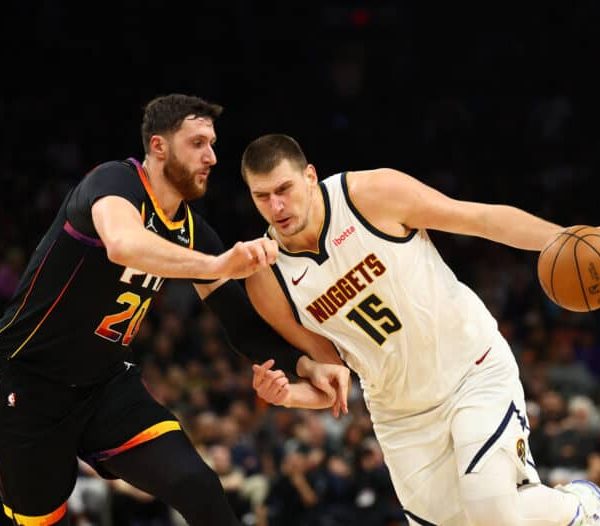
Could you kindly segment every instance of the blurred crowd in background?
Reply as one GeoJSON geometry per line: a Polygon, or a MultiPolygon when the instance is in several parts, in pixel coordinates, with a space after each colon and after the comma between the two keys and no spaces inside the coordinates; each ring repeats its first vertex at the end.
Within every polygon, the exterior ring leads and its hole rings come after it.
{"type": "MultiPolygon", "coordinates": [[[[80,8],[47,2],[34,9],[12,6],[14,16],[34,29],[26,36],[13,30],[11,44],[20,46],[21,60],[48,61],[56,68],[42,90],[26,72],[20,85],[8,79],[0,98],[0,118],[3,124],[0,223],[0,310],[10,298],[26,263],[70,187],[99,162],[131,156],[143,158],[139,130],[143,105],[155,95],[176,92],[195,94],[226,106],[217,126],[219,160],[210,177],[208,194],[194,205],[221,235],[226,245],[263,234],[264,227],[239,176],[239,161],[245,144],[264,132],[285,132],[297,138],[322,178],[338,171],[385,167],[399,168],[455,198],[516,205],[559,224],[598,224],[598,175],[600,171],[600,107],[596,98],[529,90],[538,80],[559,78],[553,68],[557,63],[582,76],[567,53],[589,40],[598,9],[594,2],[582,2],[559,19],[572,38],[567,49],[554,39],[555,14],[550,7],[541,13],[535,33],[516,26],[510,34],[483,25],[470,39],[453,34],[438,21],[432,23],[440,32],[436,47],[418,32],[426,26],[418,9],[398,2],[356,3],[356,9],[325,1],[318,9],[300,11],[300,1],[283,8],[274,2],[234,2],[226,14],[210,4],[187,13],[192,26],[173,35],[157,66],[148,28],[181,24],[181,14],[161,1],[146,13],[141,1],[122,7],[117,17],[96,11],[97,27],[82,26],[80,8]],[[520,95],[456,95],[475,90],[450,89],[441,97],[437,85],[463,86],[462,77],[487,83],[508,70],[513,74],[502,86],[525,86],[520,95]]],[[[300,411],[267,406],[255,396],[249,362],[231,350],[216,318],[202,305],[188,281],[170,281],[162,289],[132,345],[132,360],[141,366],[149,392],[178,415],[201,455],[217,471],[232,505],[245,526],[406,525],[354,376],[349,414],[337,420],[327,411],[300,411]]],[[[544,295],[536,277],[536,255],[474,238],[431,232],[432,239],[459,278],[475,290],[494,313],[519,362],[528,405],[531,450],[543,480],[551,485],[586,477],[600,484],[600,326],[598,312],[581,314],[561,310],[544,295]]],[[[183,521],[173,510],[121,481],[102,481],[82,462],[79,480],[69,504],[75,525],[177,526],[183,521]]]]}

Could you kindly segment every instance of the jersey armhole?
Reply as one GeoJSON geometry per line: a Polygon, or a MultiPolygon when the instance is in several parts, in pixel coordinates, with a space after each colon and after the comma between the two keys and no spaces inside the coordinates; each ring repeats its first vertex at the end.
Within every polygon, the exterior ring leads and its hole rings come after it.
{"type": "Polygon", "coordinates": [[[352,212],[364,227],[376,236],[391,242],[398,243],[405,243],[409,241],[414,237],[418,230],[416,229],[411,229],[409,233],[405,236],[394,236],[386,233],[378,229],[369,222],[360,212],[353,203],[348,191],[347,180],[347,172],[341,172],[340,179],[344,197],[348,206],[352,212]]]}
{"type": "Polygon", "coordinates": [[[298,311],[296,306],[290,294],[282,274],[276,262],[271,267],[278,282],[292,310],[295,319],[298,324],[302,325],[298,311]]]}

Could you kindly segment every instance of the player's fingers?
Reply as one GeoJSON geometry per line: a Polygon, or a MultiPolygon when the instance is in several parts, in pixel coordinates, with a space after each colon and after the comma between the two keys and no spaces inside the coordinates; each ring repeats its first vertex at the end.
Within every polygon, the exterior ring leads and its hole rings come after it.
{"type": "Polygon", "coordinates": [[[266,371],[270,379],[276,380],[283,377],[286,377],[286,375],[284,371],[280,370],[274,370],[276,371],[269,370],[271,371],[266,371]]]}
{"type": "Polygon", "coordinates": [[[317,384],[315,386],[327,394],[327,395],[330,399],[335,400],[337,396],[336,390],[335,389],[331,384],[329,380],[330,379],[325,378],[324,381],[321,381],[317,384]]]}
{"type": "Polygon", "coordinates": [[[251,242],[248,246],[253,256],[253,260],[256,262],[258,267],[264,267],[266,264],[266,255],[264,250],[262,246],[262,240],[258,240],[258,242],[251,242]]]}
{"type": "Polygon", "coordinates": [[[289,380],[285,377],[279,377],[281,378],[274,379],[271,383],[271,390],[275,393],[276,393],[281,389],[289,384],[289,380]]]}
{"type": "Polygon", "coordinates": [[[279,375],[272,371],[265,371],[263,375],[261,383],[259,386],[261,392],[266,393],[269,391],[275,391],[282,385],[289,381],[285,375],[279,375]]]}
{"type": "Polygon", "coordinates": [[[274,365],[275,361],[274,359],[269,359],[267,360],[261,364],[261,367],[265,369],[269,369],[274,365]]]}
{"type": "Polygon", "coordinates": [[[263,391],[264,398],[272,403],[276,400],[277,396],[281,390],[289,384],[289,380],[284,377],[273,381],[268,384],[263,391]]]}
{"type": "Polygon", "coordinates": [[[256,389],[261,385],[264,380],[267,373],[274,364],[275,363],[273,359],[269,359],[261,364],[253,364],[252,368],[253,370],[253,388],[256,389]]]}
{"type": "Polygon", "coordinates": [[[275,263],[278,253],[278,245],[276,241],[271,239],[263,239],[262,242],[263,249],[265,253],[267,263],[271,265],[275,263]]]}
{"type": "Polygon", "coordinates": [[[253,364],[253,368],[256,368],[261,370],[262,371],[266,371],[271,369],[275,362],[275,360],[271,358],[259,364],[253,364]]]}
{"type": "Polygon", "coordinates": [[[336,399],[334,403],[331,408],[332,414],[335,418],[338,418],[340,414],[340,401],[336,399]]]}
{"type": "Polygon", "coordinates": [[[275,397],[274,404],[281,405],[285,400],[288,396],[289,392],[289,384],[284,386],[279,390],[279,391],[275,397]]]}
{"type": "Polygon", "coordinates": [[[262,384],[264,379],[264,371],[262,367],[257,365],[253,365],[252,367],[253,371],[253,376],[252,385],[255,390],[258,390],[262,384]]]}
{"type": "Polygon", "coordinates": [[[253,253],[249,250],[249,246],[248,242],[237,241],[234,246],[232,250],[240,256],[248,260],[253,260],[253,253]]]}
{"type": "Polygon", "coordinates": [[[339,403],[339,408],[344,414],[348,414],[348,402],[347,402],[349,387],[350,380],[349,371],[344,367],[338,376],[336,389],[337,393],[337,400],[339,403]]]}
{"type": "Polygon", "coordinates": [[[262,383],[267,387],[271,385],[277,381],[283,378],[289,381],[283,371],[279,370],[274,371],[270,370],[264,370],[262,377],[262,383]]]}

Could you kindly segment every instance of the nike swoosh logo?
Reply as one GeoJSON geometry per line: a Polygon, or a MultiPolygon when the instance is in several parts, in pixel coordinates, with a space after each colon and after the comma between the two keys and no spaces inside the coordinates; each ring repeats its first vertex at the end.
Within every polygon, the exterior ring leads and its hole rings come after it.
{"type": "Polygon", "coordinates": [[[476,365],[480,365],[484,360],[487,356],[490,351],[491,351],[491,347],[489,348],[488,348],[484,354],[477,360],[475,362],[476,365]]]}
{"type": "Polygon", "coordinates": [[[307,266],[302,274],[296,279],[292,277],[292,282],[294,286],[298,285],[301,280],[303,279],[306,274],[308,270],[308,266],[307,266]]]}

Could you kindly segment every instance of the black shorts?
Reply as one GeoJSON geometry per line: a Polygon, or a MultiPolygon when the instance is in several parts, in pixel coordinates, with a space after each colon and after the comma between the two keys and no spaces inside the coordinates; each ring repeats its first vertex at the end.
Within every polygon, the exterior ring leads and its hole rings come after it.
{"type": "Polygon", "coordinates": [[[168,432],[181,429],[175,416],[151,397],[141,380],[139,370],[130,364],[124,364],[123,370],[106,383],[89,387],[73,387],[55,383],[19,369],[11,362],[0,378],[0,490],[5,513],[20,523],[54,523],[66,513],[66,502],[74,487],[78,472],[77,456],[90,463],[104,478],[115,478],[101,468],[103,460],[168,432]]]}

